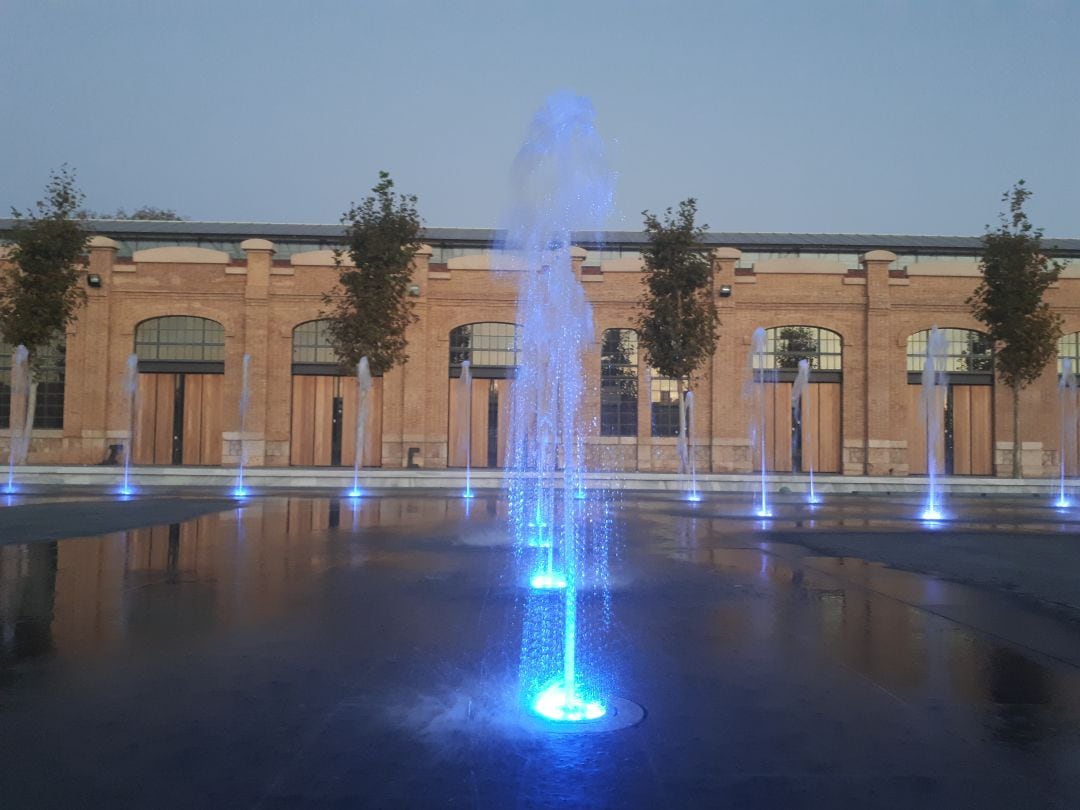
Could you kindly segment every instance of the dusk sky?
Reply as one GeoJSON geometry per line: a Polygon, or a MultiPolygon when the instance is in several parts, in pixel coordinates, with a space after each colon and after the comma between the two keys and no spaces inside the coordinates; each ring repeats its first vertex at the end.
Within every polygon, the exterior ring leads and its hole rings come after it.
{"type": "Polygon", "coordinates": [[[417,194],[422,215],[429,226],[492,227],[507,199],[507,172],[534,111],[551,92],[569,90],[591,97],[618,181],[613,229],[641,229],[640,210],[664,208],[692,195],[711,230],[944,234],[977,234],[997,219],[1001,194],[1022,176],[1035,194],[1028,210],[1049,236],[1080,236],[1080,4],[1074,0],[978,0],[810,2],[669,2],[597,1],[499,2],[295,2],[0,0],[0,211],[27,207],[40,197],[50,170],[66,162],[75,168],[89,208],[100,212],[154,204],[198,220],[327,223],[372,187],[381,168],[390,171],[400,190],[417,194]]]}

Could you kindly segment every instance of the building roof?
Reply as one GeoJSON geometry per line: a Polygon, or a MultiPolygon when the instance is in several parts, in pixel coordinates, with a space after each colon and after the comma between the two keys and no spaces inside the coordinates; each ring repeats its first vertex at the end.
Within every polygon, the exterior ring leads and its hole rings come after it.
{"type": "MultiPolygon", "coordinates": [[[[886,249],[901,253],[976,255],[982,251],[982,236],[929,236],[923,235],[711,232],[704,237],[705,244],[716,247],[725,246],[751,251],[827,253],[831,252],[860,253],[875,249],[886,249]]],[[[327,244],[342,240],[345,227],[339,224],[309,224],[120,220],[86,220],[86,229],[94,233],[122,240],[186,242],[227,241],[261,238],[297,243],[327,244]]],[[[487,247],[500,235],[495,229],[444,228],[424,228],[424,241],[445,245],[487,247]]],[[[645,243],[645,233],[638,231],[609,231],[602,234],[590,233],[574,233],[574,243],[591,248],[633,247],[645,243]]],[[[1043,243],[1049,252],[1057,256],[1080,257],[1080,238],[1043,237],[1043,243]]],[[[0,234],[10,229],[15,220],[0,218],[0,234]]]]}

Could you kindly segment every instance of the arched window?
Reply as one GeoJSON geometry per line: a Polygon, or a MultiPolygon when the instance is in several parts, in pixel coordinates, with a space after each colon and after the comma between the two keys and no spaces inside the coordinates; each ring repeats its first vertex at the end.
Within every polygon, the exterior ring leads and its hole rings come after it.
{"type": "MultiPolygon", "coordinates": [[[[975,330],[952,328],[939,329],[944,334],[947,346],[944,361],[944,370],[954,382],[964,380],[973,383],[992,383],[993,371],[993,351],[990,337],[975,330]]],[[[910,335],[907,342],[907,368],[910,383],[922,382],[920,376],[925,364],[927,347],[931,330],[923,330],[910,335]]]]}
{"type": "MultiPolygon", "coordinates": [[[[62,429],[63,423],[66,353],[66,342],[63,338],[39,350],[37,358],[37,377],[38,385],[35,404],[34,428],[62,429]]],[[[0,428],[10,428],[10,409],[13,357],[14,351],[8,344],[0,344],[0,428]]]]}
{"type": "Polygon", "coordinates": [[[1080,375],[1080,332],[1074,332],[1062,336],[1059,340],[1058,344],[1057,359],[1057,374],[1063,373],[1063,360],[1068,359],[1072,360],[1072,369],[1074,374],[1080,375]]]}
{"type": "Polygon", "coordinates": [[[459,326],[450,331],[450,377],[460,377],[462,363],[466,360],[470,361],[472,376],[480,378],[499,378],[510,377],[519,362],[520,346],[520,327],[512,323],[482,322],[459,326]]]}
{"type": "Polygon", "coordinates": [[[638,335],[633,329],[606,329],[602,335],[601,359],[601,436],[637,436],[638,372],[638,335]]]}
{"type": "Polygon", "coordinates": [[[793,378],[797,372],[800,360],[808,360],[813,378],[821,382],[832,377],[837,382],[842,368],[842,339],[839,333],[820,327],[799,325],[788,325],[766,329],[766,351],[763,359],[757,355],[753,359],[754,367],[780,371],[778,379],[793,378]]]}
{"type": "Polygon", "coordinates": [[[139,359],[139,372],[173,372],[224,373],[224,327],[216,321],[194,316],[164,316],[143,321],[135,329],[135,351],[139,359]]]}
{"type": "Polygon", "coordinates": [[[331,342],[329,328],[330,321],[325,318],[301,323],[292,330],[292,373],[314,375],[341,375],[347,372],[331,342]]]}

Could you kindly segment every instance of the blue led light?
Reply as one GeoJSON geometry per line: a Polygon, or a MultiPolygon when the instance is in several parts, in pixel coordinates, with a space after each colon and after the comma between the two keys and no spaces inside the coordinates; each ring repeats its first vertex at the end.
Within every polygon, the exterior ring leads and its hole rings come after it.
{"type": "Polygon", "coordinates": [[[567,696],[562,683],[555,683],[543,690],[533,702],[532,707],[537,714],[549,720],[556,722],[583,722],[601,719],[606,713],[606,707],[599,702],[582,700],[574,695],[567,696]]]}
{"type": "Polygon", "coordinates": [[[564,578],[558,574],[552,573],[544,573],[535,575],[531,578],[530,583],[533,588],[539,590],[559,590],[566,588],[566,582],[564,578]]]}

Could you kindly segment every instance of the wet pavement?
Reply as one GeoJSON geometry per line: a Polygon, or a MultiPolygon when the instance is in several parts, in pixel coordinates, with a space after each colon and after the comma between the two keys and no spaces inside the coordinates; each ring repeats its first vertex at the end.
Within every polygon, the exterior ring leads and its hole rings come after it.
{"type": "Polygon", "coordinates": [[[620,695],[645,707],[644,722],[609,734],[569,736],[544,733],[519,718],[514,697],[518,623],[504,502],[496,498],[395,497],[360,499],[267,498],[181,522],[80,539],[0,545],[0,808],[83,807],[646,807],[1072,808],[1080,806],[1080,602],[1074,603],[1076,517],[1026,502],[957,502],[951,522],[932,527],[895,518],[907,508],[899,500],[843,498],[815,509],[782,503],[773,522],[748,519],[749,498],[715,498],[693,507],[663,498],[636,497],[611,502],[619,537],[612,566],[615,633],[606,652],[620,695]]]}

